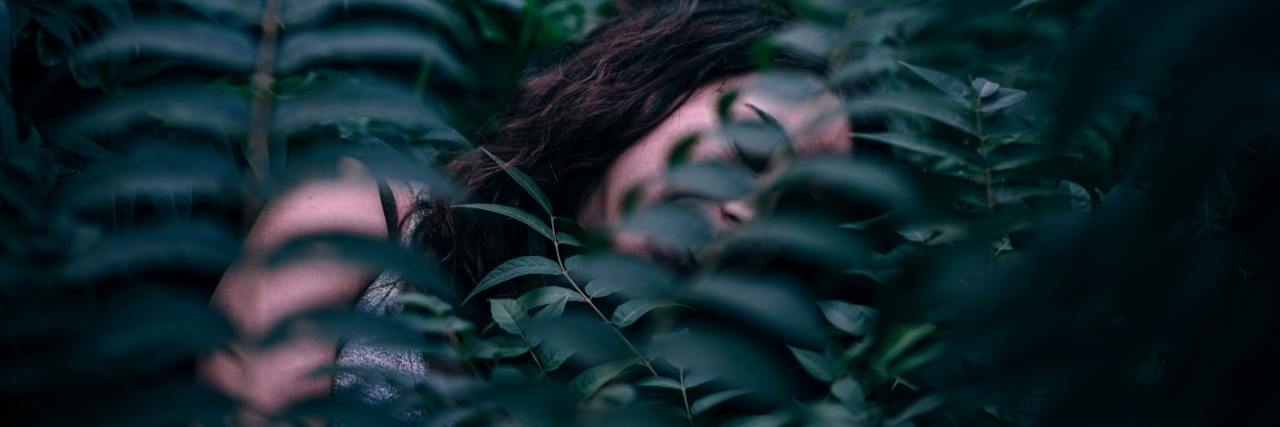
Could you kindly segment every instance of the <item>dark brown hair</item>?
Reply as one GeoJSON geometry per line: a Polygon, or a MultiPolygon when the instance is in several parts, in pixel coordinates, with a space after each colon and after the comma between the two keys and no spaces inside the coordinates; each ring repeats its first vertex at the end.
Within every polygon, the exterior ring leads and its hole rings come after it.
{"type": "MultiPolygon", "coordinates": [[[[787,24],[786,17],[755,0],[701,1],[672,0],[644,2],[622,11],[618,17],[589,33],[580,44],[568,47],[559,57],[563,59],[534,72],[525,79],[503,125],[481,146],[533,178],[548,196],[557,215],[574,219],[589,195],[618,156],[666,119],[697,89],[714,81],[754,71],[751,47],[787,24]]],[[[429,205],[432,213],[416,235],[420,246],[433,250],[459,283],[474,284],[493,267],[515,256],[524,255],[528,232],[523,226],[487,213],[429,205]]],[[[462,154],[448,165],[449,172],[469,191],[472,201],[516,206],[540,214],[538,206],[479,149],[462,154]]],[[[775,65],[821,72],[821,62],[780,51],[773,59],[775,65]]]]}

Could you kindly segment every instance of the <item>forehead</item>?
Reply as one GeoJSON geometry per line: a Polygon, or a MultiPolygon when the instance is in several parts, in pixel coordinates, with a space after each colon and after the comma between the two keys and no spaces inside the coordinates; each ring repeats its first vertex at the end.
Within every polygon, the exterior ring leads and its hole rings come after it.
{"type": "Polygon", "coordinates": [[[848,153],[852,149],[851,130],[838,97],[825,89],[816,77],[806,77],[802,83],[812,96],[801,98],[777,94],[761,86],[759,76],[754,73],[708,84],[697,91],[656,129],[638,142],[637,146],[662,146],[670,150],[683,137],[696,133],[704,136],[693,153],[700,156],[725,152],[729,148],[727,142],[715,137],[714,129],[720,124],[716,111],[719,100],[726,94],[736,91],[738,95],[729,109],[734,120],[749,121],[761,120],[755,109],[762,111],[779,122],[786,131],[797,153],[802,155],[823,153],[834,154],[848,153]]]}

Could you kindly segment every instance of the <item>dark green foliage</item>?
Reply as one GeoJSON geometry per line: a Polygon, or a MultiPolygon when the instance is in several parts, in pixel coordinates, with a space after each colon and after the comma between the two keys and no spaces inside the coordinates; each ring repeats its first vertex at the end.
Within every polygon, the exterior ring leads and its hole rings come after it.
{"type": "MultiPolygon", "coordinates": [[[[269,260],[276,264],[323,256],[396,271],[412,286],[397,317],[378,318],[338,309],[293,315],[258,344],[269,346],[303,332],[414,349],[455,372],[418,385],[394,372],[352,372],[388,381],[404,393],[398,409],[418,410],[430,425],[1275,425],[1273,382],[1280,353],[1276,324],[1276,183],[1280,54],[1274,47],[1280,5],[1242,0],[971,0],[812,0],[768,3],[796,14],[794,26],[757,46],[762,89],[799,100],[816,91],[795,74],[769,70],[773,52],[789,48],[825,59],[832,71],[825,79],[854,123],[855,158],[798,158],[770,110],[737,122],[728,111],[738,92],[720,98],[716,134],[732,142],[736,162],[693,160],[694,136],[668,154],[670,201],[631,209],[618,225],[587,230],[560,215],[530,176],[488,154],[538,208],[459,202],[453,206],[530,227],[527,255],[508,260],[477,283],[453,284],[430,258],[386,242],[350,235],[312,235],[288,243],[269,260]],[[714,234],[710,220],[684,202],[747,200],[764,213],[733,231],[714,234]],[[621,233],[651,238],[654,260],[608,248],[621,233]]],[[[204,304],[262,202],[306,181],[334,177],[339,157],[358,157],[378,176],[426,185],[434,198],[462,200],[463,192],[439,167],[497,118],[524,68],[622,8],[598,0],[4,1],[0,7],[0,350],[0,397],[12,407],[0,419],[12,425],[217,425],[240,404],[194,380],[192,361],[235,338],[224,317],[204,304]],[[278,21],[276,41],[259,29],[278,21]]],[[[395,412],[321,397],[278,413],[282,421],[317,417],[345,425],[396,424],[395,412]]]]}

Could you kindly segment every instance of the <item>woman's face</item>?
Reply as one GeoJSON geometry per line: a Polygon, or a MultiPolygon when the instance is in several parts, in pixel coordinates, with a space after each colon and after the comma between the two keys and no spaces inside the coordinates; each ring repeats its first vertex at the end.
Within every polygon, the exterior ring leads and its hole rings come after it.
{"type": "MultiPolygon", "coordinates": [[[[668,168],[668,156],[681,140],[692,134],[703,135],[690,154],[691,161],[706,160],[737,161],[729,142],[713,134],[718,124],[717,103],[723,94],[734,91],[739,93],[731,108],[733,119],[743,121],[760,121],[759,117],[750,106],[756,107],[776,119],[786,131],[797,156],[832,155],[848,155],[852,149],[851,130],[844,114],[840,114],[840,100],[833,94],[819,89],[816,96],[803,100],[789,100],[754,88],[758,75],[750,74],[709,84],[701,88],[660,125],[620,155],[589,198],[578,219],[585,224],[602,225],[613,223],[622,215],[623,200],[634,188],[639,190],[639,206],[660,202],[664,195],[663,178],[668,168]]],[[[707,205],[708,215],[718,231],[748,220],[755,215],[753,208],[743,201],[707,205]]],[[[817,90],[822,87],[820,81],[815,78],[808,82],[817,90]]]]}

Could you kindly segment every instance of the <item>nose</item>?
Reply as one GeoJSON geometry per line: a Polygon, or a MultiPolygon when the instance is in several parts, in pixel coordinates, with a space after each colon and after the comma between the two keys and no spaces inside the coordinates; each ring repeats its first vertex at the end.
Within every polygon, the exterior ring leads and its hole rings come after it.
{"type": "Polygon", "coordinates": [[[729,227],[736,227],[753,219],[756,214],[756,209],[744,200],[735,200],[723,204],[720,210],[722,219],[724,224],[729,227]]]}

